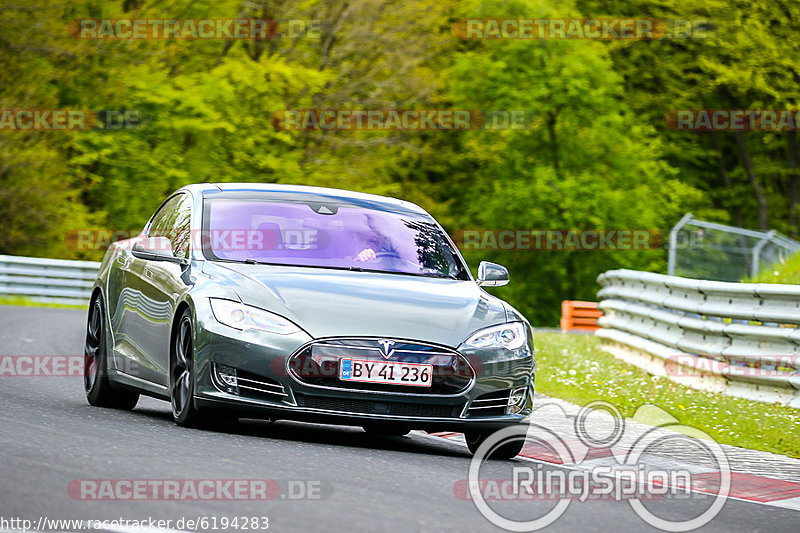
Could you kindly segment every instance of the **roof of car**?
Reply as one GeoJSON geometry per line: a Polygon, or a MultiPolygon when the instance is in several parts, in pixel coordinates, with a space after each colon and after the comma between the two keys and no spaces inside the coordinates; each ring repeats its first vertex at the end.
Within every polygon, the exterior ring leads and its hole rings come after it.
{"type": "Polygon", "coordinates": [[[408,210],[425,213],[424,209],[410,202],[390,197],[341,189],[320,187],[270,183],[202,183],[187,186],[183,188],[195,192],[205,193],[222,192],[246,192],[250,191],[265,192],[313,194],[335,198],[345,198],[399,207],[408,210]]]}

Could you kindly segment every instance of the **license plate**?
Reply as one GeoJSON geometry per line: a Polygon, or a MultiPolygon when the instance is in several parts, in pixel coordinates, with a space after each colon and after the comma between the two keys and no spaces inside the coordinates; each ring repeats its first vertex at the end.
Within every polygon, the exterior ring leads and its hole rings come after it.
{"type": "Polygon", "coordinates": [[[345,358],[341,359],[339,375],[340,380],[372,383],[391,384],[425,387],[430,387],[432,383],[433,365],[428,364],[393,362],[345,358]]]}

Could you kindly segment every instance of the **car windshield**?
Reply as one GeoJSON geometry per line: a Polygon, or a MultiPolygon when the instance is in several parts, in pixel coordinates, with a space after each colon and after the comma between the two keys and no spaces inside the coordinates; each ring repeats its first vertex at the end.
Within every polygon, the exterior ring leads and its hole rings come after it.
{"type": "Polygon", "coordinates": [[[339,200],[301,201],[263,198],[206,198],[204,205],[204,253],[208,259],[231,261],[375,271],[424,276],[469,279],[466,269],[446,236],[430,216],[405,211],[393,212],[339,200]]]}

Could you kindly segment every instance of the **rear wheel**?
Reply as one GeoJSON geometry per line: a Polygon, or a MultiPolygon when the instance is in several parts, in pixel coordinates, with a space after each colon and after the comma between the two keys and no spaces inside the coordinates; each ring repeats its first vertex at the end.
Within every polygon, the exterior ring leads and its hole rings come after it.
{"type": "Polygon", "coordinates": [[[187,427],[197,427],[202,425],[203,419],[201,414],[194,405],[193,399],[194,393],[194,382],[193,331],[191,313],[186,309],[179,319],[177,330],[174,337],[171,361],[170,378],[170,395],[173,418],[177,425],[187,427]]]}
{"type": "MultiPolygon", "coordinates": [[[[521,438],[507,439],[507,441],[493,449],[487,458],[498,459],[510,459],[516,457],[521,451],[524,445],[525,439],[521,438]]],[[[481,445],[494,432],[482,432],[465,432],[465,439],[468,447],[471,453],[475,454],[481,445]]]]}
{"type": "Polygon", "coordinates": [[[108,379],[105,319],[104,309],[101,296],[97,296],[93,301],[89,311],[85,344],[84,365],[84,387],[88,401],[92,406],[107,407],[128,410],[133,409],[138,401],[140,394],[128,391],[114,389],[108,379]]]}

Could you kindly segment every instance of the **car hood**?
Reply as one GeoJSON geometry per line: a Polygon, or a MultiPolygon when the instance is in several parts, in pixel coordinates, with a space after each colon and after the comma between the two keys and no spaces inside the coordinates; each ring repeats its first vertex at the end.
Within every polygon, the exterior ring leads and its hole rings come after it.
{"type": "Polygon", "coordinates": [[[265,309],[290,319],[313,337],[372,336],[419,340],[457,348],[473,331],[507,321],[506,308],[503,301],[483,291],[475,282],[403,275],[330,269],[230,263],[207,263],[203,270],[217,281],[235,290],[244,303],[265,309]]]}

